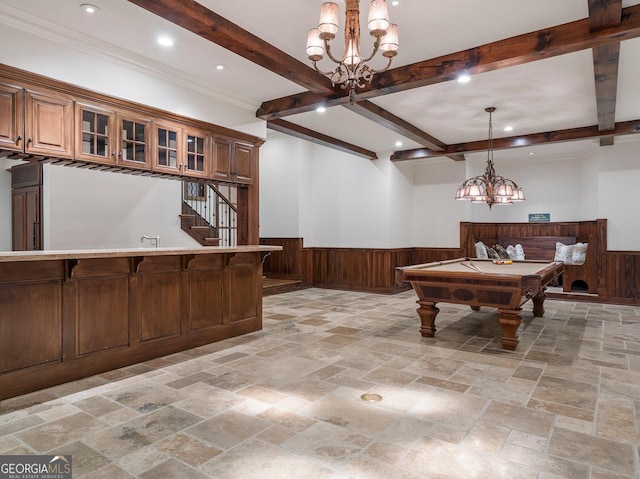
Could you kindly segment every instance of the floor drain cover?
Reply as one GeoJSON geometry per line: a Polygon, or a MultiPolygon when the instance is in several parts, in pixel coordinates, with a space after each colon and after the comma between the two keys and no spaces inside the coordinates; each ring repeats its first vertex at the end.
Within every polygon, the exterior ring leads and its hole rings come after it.
{"type": "Polygon", "coordinates": [[[381,396],[377,394],[370,393],[366,393],[361,396],[361,399],[367,402],[378,402],[382,400],[382,396],[381,396]]]}

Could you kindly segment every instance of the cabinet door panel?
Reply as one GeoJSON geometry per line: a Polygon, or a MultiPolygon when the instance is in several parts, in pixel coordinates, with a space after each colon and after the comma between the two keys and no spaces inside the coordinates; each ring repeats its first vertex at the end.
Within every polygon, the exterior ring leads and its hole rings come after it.
{"type": "Polygon", "coordinates": [[[3,306],[0,311],[0,374],[10,371],[31,367],[45,363],[62,361],[62,327],[61,308],[62,286],[60,281],[43,281],[11,284],[0,286],[0,302],[3,306]]]}
{"type": "Polygon", "coordinates": [[[41,249],[41,232],[40,213],[41,209],[40,196],[40,186],[31,187],[17,188],[12,191],[12,249],[15,251],[32,251],[41,249]]]}
{"type": "Polygon", "coordinates": [[[231,142],[224,139],[214,138],[213,151],[212,172],[211,177],[215,179],[226,180],[231,180],[231,157],[232,151],[231,146],[231,142]]]}
{"type": "Polygon", "coordinates": [[[209,174],[211,159],[210,137],[206,131],[189,128],[184,131],[184,138],[185,144],[184,148],[185,154],[185,161],[183,171],[184,176],[197,177],[207,177],[209,174]]]}
{"type": "Polygon", "coordinates": [[[23,89],[19,87],[6,84],[0,84],[0,149],[16,151],[22,151],[24,146],[23,135],[24,126],[23,107],[23,89]]]}
{"type": "Polygon", "coordinates": [[[26,90],[25,133],[26,139],[25,152],[36,155],[51,156],[63,158],[73,158],[73,102],[70,98],[52,93],[46,93],[26,90]]]}
{"type": "Polygon", "coordinates": [[[151,121],[148,119],[134,116],[123,113],[117,113],[117,131],[118,151],[117,164],[121,166],[133,168],[147,169],[151,169],[151,121]]]}
{"type": "Polygon", "coordinates": [[[153,163],[153,170],[177,174],[182,172],[183,168],[183,154],[182,129],[176,125],[164,123],[156,123],[153,127],[154,134],[153,163]]]}
{"type": "Polygon", "coordinates": [[[75,124],[76,144],[75,148],[76,158],[86,160],[97,163],[114,164],[116,160],[115,129],[115,112],[98,106],[76,103],[75,114],[75,124]]]}
{"type": "Polygon", "coordinates": [[[234,160],[232,164],[235,167],[233,171],[236,180],[241,183],[251,184],[253,180],[253,149],[250,145],[246,145],[241,143],[234,143],[234,160]]]}

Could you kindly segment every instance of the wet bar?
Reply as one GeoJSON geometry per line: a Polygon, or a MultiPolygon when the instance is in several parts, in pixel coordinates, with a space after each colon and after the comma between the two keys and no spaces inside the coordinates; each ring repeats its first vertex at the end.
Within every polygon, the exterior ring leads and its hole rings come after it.
{"type": "Polygon", "coordinates": [[[0,400],[258,330],[262,329],[262,266],[264,258],[279,246],[239,246],[235,247],[130,249],[14,252],[0,253],[0,400]]]}

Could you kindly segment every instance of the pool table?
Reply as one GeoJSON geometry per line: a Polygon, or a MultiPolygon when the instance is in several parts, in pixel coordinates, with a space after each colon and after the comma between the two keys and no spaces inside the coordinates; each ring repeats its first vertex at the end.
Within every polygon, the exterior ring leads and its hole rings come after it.
{"type": "Polygon", "coordinates": [[[419,307],[417,311],[421,319],[420,331],[423,337],[434,337],[436,330],[434,321],[440,309],[435,305],[440,302],[470,305],[473,310],[479,310],[481,306],[497,308],[500,315],[498,321],[502,331],[502,348],[509,350],[515,350],[518,344],[517,330],[521,323],[522,306],[527,300],[532,299],[534,317],[541,317],[544,313],[544,305],[546,287],[564,271],[562,262],[534,261],[514,261],[509,264],[495,264],[490,260],[462,258],[457,259],[396,268],[396,280],[398,284],[410,283],[417,294],[419,307]]]}

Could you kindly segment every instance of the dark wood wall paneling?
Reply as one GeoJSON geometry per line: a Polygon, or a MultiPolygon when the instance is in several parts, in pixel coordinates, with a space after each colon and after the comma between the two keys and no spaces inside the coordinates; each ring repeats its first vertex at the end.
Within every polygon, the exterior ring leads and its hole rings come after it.
{"type": "Polygon", "coordinates": [[[258,330],[262,327],[262,252],[239,252],[217,254],[41,260],[35,261],[0,262],[0,400],[43,388],[258,330]]]}
{"type": "Polygon", "coordinates": [[[264,262],[264,274],[270,277],[301,280],[307,286],[386,293],[392,293],[408,288],[395,285],[395,267],[439,261],[466,256],[475,256],[475,242],[481,240],[488,244],[496,244],[500,237],[562,236],[575,237],[577,242],[588,242],[590,237],[597,236],[598,272],[598,301],[637,305],[640,301],[640,252],[607,251],[607,219],[589,221],[544,223],[460,223],[460,248],[422,248],[378,249],[352,248],[304,248],[302,238],[261,238],[260,243],[265,245],[282,246],[282,251],[275,252],[264,262]]]}

